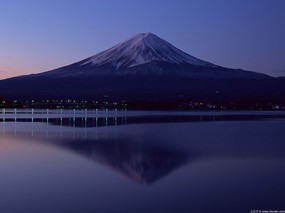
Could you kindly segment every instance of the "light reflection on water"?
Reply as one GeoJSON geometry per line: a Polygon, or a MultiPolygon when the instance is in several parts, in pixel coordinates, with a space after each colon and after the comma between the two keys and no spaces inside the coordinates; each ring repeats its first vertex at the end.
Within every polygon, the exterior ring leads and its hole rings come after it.
{"type": "Polygon", "coordinates": [[[285,122],[281,120],[275,121],[278,117],[267,116],[251,117],[247,116],[215,117],[219,122],[215,122],[207,117],[203,117],[204,123],[196,117],[162,116],[148,118],[144,117],[123,117],[128,122],[115,125],[108,117],[108,125],[103,125],[105,118],[101,118],[102,125],[92,123],[92,118],[86,118],[88,125],[80,125],[85,122],[85,118],[76,118],[74,123],[70,118],[62,118],[62,123],[53,119],[34,122],[10,122],[0,123],[0,169],[1,173],[0,184],[0,208],[5,212],[168,212],[230,212],[248,212],[252,209],[282,209],[285,192],[283,181],[285,177],[284,156],[285,122]]]}
{"type": "Polygon", "coordinates": [[[25,122],[36,123],[40,122],[49,125],[63,126],[87,128],[88,127],[93,127],[112,126],[133,124],[150,123],[198,122],[213,121],[211,122],[222,121],[246,121],[269,120],[285,120],[285,112],[281,111],[264,111],[266,112],[258,111],[198,111],[194,112],[172,111],[121,111],[114,110],[112,111],[104,110],[49,110],[40,109],[36,110],[32,109],[2,109],[0,112],[0,126],[6,126],[3,124],[13,122],[16,124],[20,122],[25,122]]]}

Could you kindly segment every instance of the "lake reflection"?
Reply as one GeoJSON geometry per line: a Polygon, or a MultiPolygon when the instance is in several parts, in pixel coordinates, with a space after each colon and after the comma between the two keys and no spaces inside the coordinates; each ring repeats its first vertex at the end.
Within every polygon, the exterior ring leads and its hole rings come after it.
{"type": "Polygon", "coordinates": [[[235,118],[211,120],[204,118],[198,122],[193,117],[169,117],[154,116],[150,118],[134,117],[125,119],[127,123],[118,125],[91,127],[93,117],[85,127],[77,128],[71,123],[66,123],[69,118],[61,124],[52,121],[48,123],[44,121],[36,122],[10,122],[0,123],[0,169],[1,173],[0,184],[0,207],[3,212],[186,212],[248,212],[254,209],[284,209],[283,199],[285,195],[285,187],[283,183],[285,176],[285,142],[285,122],[275,114],[271,115],[266,114],[255,119],[250,115],[236,115],[235,118]],[[159,123],[159,117],[163,123],[159,123]]]}
{"type": "Polygon", "coordinates": [[[88,139],[84,140],[81,139],[77,140],[66,141],[56,144],[65,149],[67,149],[97,162],[114,170],[128,177],[132,180],[139,183],[145,183],[150,184],[161,178],[182,165],[187,162],[189,157],[185,151],[165,146],[161,144],[150,143],[142,141],[136,142],[132,141],[128,138],[121,138],[123,139],[101,140],[103,139],[95,140],[88,139]]]}

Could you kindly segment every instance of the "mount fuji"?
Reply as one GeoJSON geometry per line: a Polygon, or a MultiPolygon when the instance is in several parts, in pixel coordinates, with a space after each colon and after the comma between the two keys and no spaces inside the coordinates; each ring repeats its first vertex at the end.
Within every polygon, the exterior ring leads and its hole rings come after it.
{"type": "Polygon", "coordinates": [[[210,63],[192,56],[186,53],[159,37],[151,33],[142,33],[135,35],[123,42],[95,55],[73,64],[49,71],[37,74],[16,77],[0,81],[0,96],[12,99],[82,98],[86,99],[107,100],[153,101],[168,100],[175,101],[182,98],[186,100],[201,101],[232,102],[263,102],[267,101],[278,102],[285,100],[285,82],[283,78],[275,78],[264,74],[238,69],[233,69],[227,68],[210,63]]]}

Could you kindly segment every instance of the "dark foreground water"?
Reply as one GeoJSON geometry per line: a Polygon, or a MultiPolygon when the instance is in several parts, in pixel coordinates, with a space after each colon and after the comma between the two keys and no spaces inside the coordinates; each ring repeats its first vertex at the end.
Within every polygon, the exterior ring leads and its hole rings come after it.
{"type": "Polygon", "coordinates": [[[216,113],[209,112],[179,113],[126,113],[122,116],[74,116],[70,115],[28,118],[15,118],[11,116],[1,120],[5,116],[0,114],[0,213],[48,213],[98,212],[147,213],[156,212],[160,213],[209,212],[249,212],[253,210],[285,210],[285,126],[284,113],[268,112],[264,113],[246,112],[216,113]]]}

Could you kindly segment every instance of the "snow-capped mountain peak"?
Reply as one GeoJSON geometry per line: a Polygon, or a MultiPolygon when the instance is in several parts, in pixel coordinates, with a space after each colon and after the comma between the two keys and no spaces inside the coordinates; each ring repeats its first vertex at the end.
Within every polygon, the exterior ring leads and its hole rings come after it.
{"type": "Polygon", "coordinates": [[[192,56],[186,53],[175,47],[166,41],[153,34],[148,32],[149,33],[143,33],[137,34],[133,36],[127,40],[112,47],[87,59],[82,65],[91,64],[95,66],[98,66],[106,64],[112,64],[117,70],[121,67],[132,67],[140,65],[149,63],[155,61],[161,61],[178,64],[186,63],[198,66],[216,66],[212,64],[199,59],[192,56]]]}

